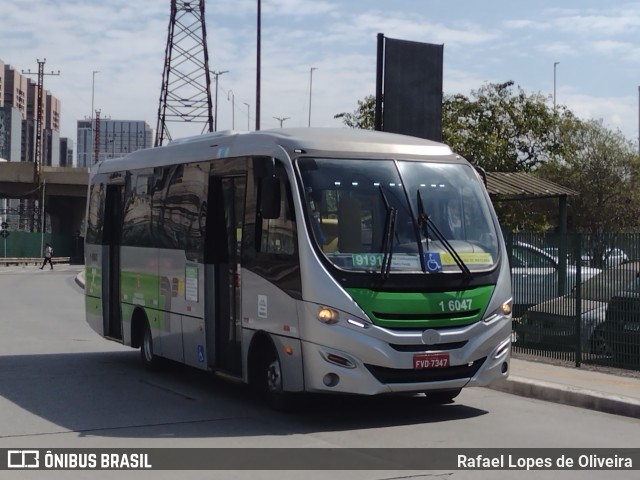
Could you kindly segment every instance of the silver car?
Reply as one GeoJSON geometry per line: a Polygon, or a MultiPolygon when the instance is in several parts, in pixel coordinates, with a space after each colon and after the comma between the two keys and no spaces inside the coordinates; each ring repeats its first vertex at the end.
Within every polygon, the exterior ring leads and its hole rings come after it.
{"type": "Polygon", "coordinates": [[[517,345],[548,348],[576,347],[576,317],[578,304],[580,306],[581,324],[581,339],[582,351],[600,355],[610,355],[610,350],[601,326],[605,320],[607,307],[612,297],[632,284],[640,275],[640,262],[634,262],[619,265],[605,270],[582,283],[580,291],[580,302],[578,303],[576,290],[567,295],[550,300],[535,306],[526,311],[519,321],[515,323],[517,345]]]}
{"type": "Polygon", "coordinates": [[[543,249],[521,242],[514,242],[510,259],[511,263],[512,285],[514,300],[514,316],[518,316],[528,308],[532,306],[567,293],[575,286],[577,269],[580,268],[581,282],[586,280],[601,272],[600,269],[588,267],[571,265],[567,263],[564,289],[560,291],[559,282],[559,272],[560,268],[558,259],[543,249]]]}
{"type": "MultiPolygon", "coordinates": [[[[628,255],[622,250],[618,248],[607,248],[602,254],[602,259],[599,265],[603,265],[605,267],[610,267],[618,265],[629,261],[628,255]]],[[[593,252],[589,253],[585,253],[581,258],[581,262],[583,266],[590,266],[595,264],[594,253],[593,252]]]]}

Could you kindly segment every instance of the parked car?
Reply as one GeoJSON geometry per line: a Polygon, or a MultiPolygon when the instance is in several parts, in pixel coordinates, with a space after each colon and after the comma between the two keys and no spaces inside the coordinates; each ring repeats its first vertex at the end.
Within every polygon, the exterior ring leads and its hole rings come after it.
{"type": "MultiPolygon", "coordinates": [[[[609,356],[611,352],[609,341],[603,330],[609,304],[613,297],[633,285],[637,284],[637,279],[640,274],[640,262],[621,264],[605,270],[581,283],[579,303],[576,288],[569,294],[542,303],[527,310],[515,325],[516,337],[516,344],[546,348],[576,347],[576,317],[579,305],[581,318],[580,328],[581,346],[582,351],[595,354],[609,356]]],[[[638,305],[640,313],[640,301],[638,305]]]]}
{"type": "Polygon", "coordinates": [[[582,282],[602,271],[595,268],[571,265],[567,261],[564,290],[559,287],[559,263],[557,258],[540,248],[521,242],[514,242],[510,258],[511,263],[512,285],[514,300],[514,316],[517,317],[527,309],[532,306],[567,293],[575,286],[577,269],[579,268],[582,282]]]}
{"type": "Polygon", "coordinates": [[[594,253],[590,252],[583,254],[581,258],[581,262],[583,266],[592,266],[597,263],[605,267],[611,267],[629,261],[628,255],[622,250],[618,248],[607,248],[602,254],[601,262],[595,262],[594,253]]]}
{"type": "Polygon", "coordinates": [[[602,327],[602,331],[615,361],[623,366],[632,365],[640,369],[640,277],[634,282],[623,291],[613,296],[608,306],[604,323],[602,327]]]}

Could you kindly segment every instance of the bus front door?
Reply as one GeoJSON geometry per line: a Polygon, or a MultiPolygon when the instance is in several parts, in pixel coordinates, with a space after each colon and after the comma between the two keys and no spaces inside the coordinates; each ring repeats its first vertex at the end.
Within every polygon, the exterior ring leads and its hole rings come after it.
{"type": "Polygon", "coordinates": [[[120,305],[120,250],[121,238],[123,185],[108,185],[106,190],[105,211],[103,259],[102,271],[106,272],[107,278],[103,280],[103,292],[102,296],[103,306],[103,318],[104,336],[122,340],[122,331],[120,305]]]}
{"type": "Polygon", "coordinates": [[[205,308],[210,312],[206,327],[209,333],[207,334],[208,356],[214,359],[214,367],[234,375],[242,375],[241,354],[241,313],[240,260],[245,202],[246,176],[227,176],[223,177],[211,176],[210,181],[208,199],[208,213],[206,235],[207,252],[204,263],[213,263],[212,281],[213,285],[207,287],[208,292],[213,292],[213,298],[205,308]]]}

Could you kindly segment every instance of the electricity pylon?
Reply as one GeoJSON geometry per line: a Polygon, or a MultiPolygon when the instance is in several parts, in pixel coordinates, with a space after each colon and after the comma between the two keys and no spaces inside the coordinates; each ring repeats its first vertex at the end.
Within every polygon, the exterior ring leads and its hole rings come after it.
{"type": "Polygon", "coordinates": [[[190,122],[207,124],[202,130],[214,131],[210,85],[210,75],[206,37],[205,14],[205,1],[172,0],[164,67],[158,113],[155,146],[161,146],[166,138],[170,141],[171,137],[167,124],[171,122],[190,122]]]}

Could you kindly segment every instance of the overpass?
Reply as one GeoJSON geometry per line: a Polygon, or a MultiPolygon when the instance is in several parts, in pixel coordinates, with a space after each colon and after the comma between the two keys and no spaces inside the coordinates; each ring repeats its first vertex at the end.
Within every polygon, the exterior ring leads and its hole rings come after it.
{"type": "MultiPolygon", "coordinates": [[[[50,216],[52,233],[67,235],[77,235],[81,230],[85,213],[89,172],[87,168],[60,167],[43,166],[41,174],[44,185],[44,202],[45,210],[50,216]]],[[[42,190],[35,180],[34,162],[0,162],[0,198],[6,198],[21,199],[25,198],[42,199],[42,190]]]]}

